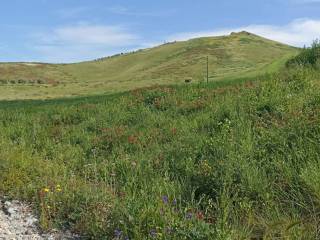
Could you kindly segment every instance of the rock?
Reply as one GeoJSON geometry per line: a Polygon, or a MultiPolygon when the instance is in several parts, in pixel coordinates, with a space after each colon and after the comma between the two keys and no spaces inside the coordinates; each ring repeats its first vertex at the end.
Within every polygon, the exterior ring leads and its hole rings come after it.
{"type": "Polygon", "coordinates": [[[9,207],[7,210],[8,215],[12,216],[13,215],[16,213],[17,209],[9,207]]]}
{"type": "Polygon", "coordinates": [[[38,221],[36,218],[31,216],[32,217],[28,217],[26,220],[26,224],[29,226],[35,225],[38,221]]]}
{"type": "Polygon", "coordinates": [[[27,239],[38,240],[42,240],[53,239],[51,240],[60,239],[80,239],[80,237],[73,234],[69,232],[60,232],[57,230],[53,231],[50,233],[44,234],[39,230],[39,226],[37,225],[39,221],[32,213],[32,209],[29,206],[18,201],[9,201],[3,197],[0,201],[0,240],[23,240],[27,239]]]}

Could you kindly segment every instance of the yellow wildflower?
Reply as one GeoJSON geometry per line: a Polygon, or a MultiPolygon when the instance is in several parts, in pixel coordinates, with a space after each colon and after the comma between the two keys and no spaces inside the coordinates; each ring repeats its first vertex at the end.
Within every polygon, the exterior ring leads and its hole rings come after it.
{"type": "Polygon", "coordinates": [[[56,190],[57,192],[61,192],[62,190],[61,185],[57,184],[59,185],[56,185],[56,190]]]}
{"type": "Polygon", "coordinates": [[[212,172],[212,167],[209,165],[208,160],[206,160],[202,162],[200,166],[201,175],[202,174],[206,175],[204,176],[209,176],[212,172]]]}

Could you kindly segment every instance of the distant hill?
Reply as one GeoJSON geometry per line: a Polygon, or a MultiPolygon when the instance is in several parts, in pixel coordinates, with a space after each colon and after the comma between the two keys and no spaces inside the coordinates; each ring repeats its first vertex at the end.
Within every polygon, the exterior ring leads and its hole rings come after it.
{"type": "Polygon", "coordinates": [[[240,77],[251,77],[262,73],[276,71],[289,58],[297,53],[299,49],[270,40],[247,32],[239,32],[228,36],[199,38],[186,41],[167,43],[156,47],[99,59],[93,61],[69,64],[21,63],[0,63],[0,99],[37,99],[99,94],[109,93],[122,91],[159,84],[175,84],[184,83],[187,78],[195,82],[204,80],[206,73],[206,57],[209,56],[209,69],[210,81],[218,81],[240,77]]]}

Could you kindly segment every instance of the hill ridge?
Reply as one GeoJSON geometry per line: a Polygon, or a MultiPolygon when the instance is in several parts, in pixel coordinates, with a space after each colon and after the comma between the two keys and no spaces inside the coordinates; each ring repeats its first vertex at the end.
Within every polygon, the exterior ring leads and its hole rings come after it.
{"type": "Polygon", "coordinates": [[[191,79],[195,82],[203,81],[206,74],[206,57],[209,56],[209,72],[211,81],[219,81],[241,76],[250,77],[263,73],[277,70],[289,58],[299,52],[296,48],[270,40],[248,32],[240,32],[224,36],[196,38],[185,41],[178,41],[164,44],[151,48],[138,50],[134,52],[101,58],[91,61],[67,64],[54,64],[30,62],[18,63],[0,63],[0,99],[36,99],[103,94],[116,92],[155,85],[184,83],[184,79],[191,79]]]}

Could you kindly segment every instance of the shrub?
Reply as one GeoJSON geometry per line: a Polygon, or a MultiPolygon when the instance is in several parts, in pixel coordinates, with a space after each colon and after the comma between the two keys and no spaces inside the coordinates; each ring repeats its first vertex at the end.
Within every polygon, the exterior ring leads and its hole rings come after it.
{"type": "Polygon", "coordinates": [[[301,66],[312,66],[314,67],[319,66],[320,56],[320,42],[319,40],[315,40],[310,48],[304,48],[301,53],[297,56],[289,60],[286,65],[289,67],[298,65],[301,66]]]}

